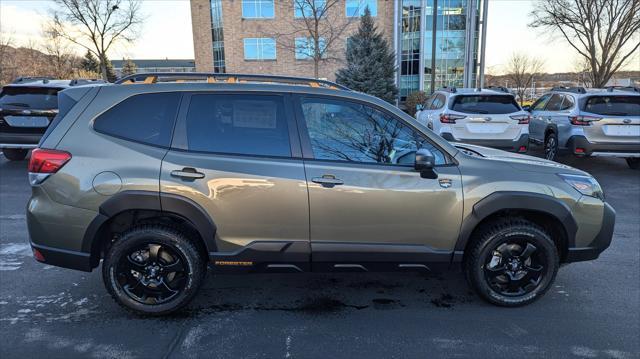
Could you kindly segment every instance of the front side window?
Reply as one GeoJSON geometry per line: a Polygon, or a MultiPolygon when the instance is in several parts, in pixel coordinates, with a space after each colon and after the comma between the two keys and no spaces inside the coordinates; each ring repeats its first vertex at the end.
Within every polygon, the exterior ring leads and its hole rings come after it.
{"type": "Polygon", "coordinates": [[[547,94],[538,99],[531,107],[532,112],[533,111],[542,111],[544,110],[547,103],[551,97],[551,94],[547,94]]]}
{"type": "Polygon", "coordinates": [[[245,60],[276,60],[276,43],[275,39],[269,38],[244,38],[244,56],[245,60]]]}
{"type": "Polygon", "coordinates": [[[98,132],[113,136],[147,144],[165,147],[170,145],[172,133],[181,94],[180,93],[154,93],[135,95],[124,100],[96,118],[93,128],[98,132]]]}
{"type": "Polygon", "coordinates": [[[364,163],[401,165],[412,166],[415,160],[415,154],[418,149],[425,148],[431,150],[436,158],[436,164],[445,164],[446,160],[443,152],[426,140],[424,136],[394,117],[368,106],[357,103],[324,99],[303,99],[302,104],[302,110],[307,126],[313,152],[314,158],[318,159],[364,163]]]}
{"type": "Polygon", "coordinates": [[[322,16],[325,10],[326,0],[292,0],[294,3],[294,14],[295,18],[311,18],[318,17],[322,16]],[[315,15],[313,14],[315,10],[315,15]]]}
{"type": "Polygon", "coordinates": [[[274,7],[274,0],[242,0],[242,17],[250,19],[263,18],[274,18],[275,14],[274,7]]]}
{"type": "Polygon", "coordinates": [[[267,95],[203,94],[193,94],[191,98],[184,126],[184,131],[179,131],[186,134],[186,149],[191,151],[236,154],[289,157],[291,155],[287,119],[284,108],[284,101],[282,97],[267,95]]]}
{"type": "Polygon", "coordinates": [[[472,114],[505,114],[518,112],[520,109],[513,96],[507,95],[462,95],[454,98],[451,109],[458,112],[472,114]]]}
{"type": "MultiPolygon", "coordinates": [[[[300,60],[313,59],[315,56],[315,43],[313,38],[309,37],[301,37],[295,39],[295,55],[296,59],[300,60]]],[[[324,38],[320,38],[318,39],[320,50],[320,54],[322,58],[326,58],[325,49],[326,47],[324,38]]]]}
{"type": "Polygon", "coordinates": [[[366,7],[368,7],[372,16],[377,16],[377,0],[346,0],[346,17],[358,17],[364,15],[366,7]]]}
{"type": "Polygon", "coordinates": [[[640,96],[592,96],[587,99],[583,107],[584,111],[600,115],[619,116],[640,116],[640,96]]]}

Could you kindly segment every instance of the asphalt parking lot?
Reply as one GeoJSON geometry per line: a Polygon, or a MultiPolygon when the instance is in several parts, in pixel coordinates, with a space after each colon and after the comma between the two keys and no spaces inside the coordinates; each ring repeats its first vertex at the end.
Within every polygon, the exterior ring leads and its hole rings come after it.
{"type": "Polygon", "coordinates": [[[9,162],[0,155],[0,358],[63,358],[80,357],[103,358],[179,358],[183,357],[234,358],[364,358],[503,357],[639,358],[640,352],[640,172],[631,170],[621,159],[579,159],[564,157],[560,161],[592,173],[603,186],[608,200],[618,212],[613,245],[596,261],[572,264],[561,268],[555,284],[544,298],[527,307],[508,309],[488,305],[469,291],[460,272],[433,274],[323,274],[214,276],[210,273],[206,284],[186,311],[171,317],[159,319],[143,319],[132,316],[117,306],[103,288],[100,271],[85,273],[43,265],[32,259],[28,243],[24,210],[30,192],[26,172],[26,162],[9,162]]]}

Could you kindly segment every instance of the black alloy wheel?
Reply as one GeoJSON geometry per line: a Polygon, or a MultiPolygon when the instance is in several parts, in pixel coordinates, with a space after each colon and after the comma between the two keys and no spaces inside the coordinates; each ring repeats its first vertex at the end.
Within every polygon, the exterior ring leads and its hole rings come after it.
{"type": "Polygon", "coordinates": [[[487,261],[484,266],[484,272],[487,283],[495,292],[505,296],[521,296],[532,292],[541,282],[545,274],[545,270],[548,266],[545,257],[534,244],[528,242],[526,238],[516,238],[499,244],[493,251],[491,256],[488,256],[487,261]]]}

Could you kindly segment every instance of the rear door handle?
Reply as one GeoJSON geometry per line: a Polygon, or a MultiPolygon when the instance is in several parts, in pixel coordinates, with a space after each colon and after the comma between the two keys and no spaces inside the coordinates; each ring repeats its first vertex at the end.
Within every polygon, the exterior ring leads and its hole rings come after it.
{"type": "Polygon", "coordinates": [[[312,178],[312,182],[320,184],[325,187],[331,188],[337,185],[341,185],[345,183],[341,180],[332,175],[324,175],[321,177],[316,177],[312,178]]]}
{"type": "Polygon", "coordinates": [[[195,168],[186,167],[181,170],[175,170],[170,172],[171,176],[186,179],[191,179],[191,180],[204,178],[205,174],[197,171],[195,168]]]}

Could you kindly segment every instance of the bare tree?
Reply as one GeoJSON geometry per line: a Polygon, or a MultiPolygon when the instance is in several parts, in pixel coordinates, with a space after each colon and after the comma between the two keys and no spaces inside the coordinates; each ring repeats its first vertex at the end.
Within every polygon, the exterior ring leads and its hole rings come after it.
{"type": "Polygon", "coordinates": [[[9,34],[4,32],[0,32],[0,85],[9,82],[10,73],[15,70],[15,65],[13,60],[13,56],[9,56],[14,46],[13,38],[12,34],[9,34]]]}
{"type": "Polygon", "coordinates": [[[521,53],[513,53],[509,59],[505,69],[505,75],[509,81],[509,85],[516,90],[516,94],[518,97],[521,104],[524,102],[525,91],[531,87],[534,77],[541,72],[544,66],[544,62],[539,59],[533,58],[521,53]]]}
{"type": "Polygon", "coordinates": [[[585,59],[581,57],[580,61],[576,62],[574,67],[575,75],[574,81],[580,86],[589,87],[593,87],[593,75],[590,69],[590,63],[585,59]]]}
{"type": "Polygon", "coordinates": [[[53,12],[53,23],[52,30],[62,37],[77,45],[82,46],[95,55],[100,61],[100,69],[103,80],[107,80],[107,52],[116,44],[120,42],[130,43],[134,41],[138,35],[137,31],[142,22],[142,17],[140,13],[141,0],[53,0],[60,8],[53,12]]]}
{"type": "Polygon", "coordinates": [[[45,54],[49,55],[51,63],[51,74],[58,78],[66,78],[72,75],[75,67],[78,65],[78,57],[73,52],[69,45],[68,41],[62,37],[58,31],[57,32],[53,23],[44,24],[42,31],[43,43],[42,48],[45,54]]]}
{"type": "Polygon", "coordinates": [[[344,35],[349,27],[359,17],[347,17],[346,21],[342,13],[344,9],[344,0],[327,0],[323,1],[311,0],[294,0],[281,3],[286,12],[294,14],[287,27],[289,31],[280,33],[276,30],[266,30],[268,34],[275,38],[279,46],[300,55],[313,61],[314,77],[318,79],[321,64],[327,62],[341,60],[343,53],[337,51],[338,43],[344,41],[344,35]],[[295,40],[300,37],[305,38],[304,42],[295,40]]]}
{"type": "Polygon", "coordinates": [[[633,57],[640,46],[640,0],[541,0],[535,3],[536,8],[532,13],[533,21],[529,26],[560,32],[570,45],[588,62],[594,87],[604,87],[611,76],[623,66],[633,57]]]}

